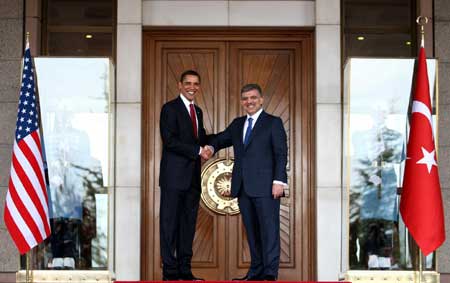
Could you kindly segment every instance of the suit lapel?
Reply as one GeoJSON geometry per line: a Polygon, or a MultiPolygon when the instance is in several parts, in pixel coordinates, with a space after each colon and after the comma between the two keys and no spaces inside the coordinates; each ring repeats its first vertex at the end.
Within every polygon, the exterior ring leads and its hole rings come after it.
{"type": "Polygon", "coordinates": [[[247,116],[243,116],[239,122],[238,127],[238,134],[241,147],[244,148],[244,144],[243,140],[244,126],[247,116]]]}
{"type": "MultiPolygon", "coordinates": [[[[252,141],[255,135],[257,135],[259,131],[263,128],[264,122],[265,119],[267,115],[266,114],[264,111],[262,111],[255,124],[250,135],[248,143],[245,147],[246,148],[248,148],[252,141]]],[[[245,123],[245,120],[244,121],[245,123]]]]}

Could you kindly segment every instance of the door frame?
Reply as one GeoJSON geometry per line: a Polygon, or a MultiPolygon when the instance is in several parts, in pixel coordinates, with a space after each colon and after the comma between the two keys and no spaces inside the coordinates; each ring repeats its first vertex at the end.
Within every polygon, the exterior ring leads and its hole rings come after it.
{"type": "Polygon", "coordinates": [[[314,28],[219,28],[145,27],[143,31],[142,92],[142,152],[141,177],[142,175],[141,210],[141,258],[140,262],[141,280],[161,280],[155,277],[154,247],[155,217],[153,206],[154,200],[154,188],[152,187],[156,180],[155,163],[160,161],[154,159],[155,141],[159,136],[155,135],[154,126],[159,119],[153,108],[155,101],[155,94],[148,79],[155,76],[156,71],[154,65],[145,63],[160,59],[156,57],[154,43],[159,40],[220,41],[257,41],[298,42],[302,43],[301,72],[299,77],[302,96],[294,101],[294,108],[302,110],[295,123],[299,123],[301,129],[300,133],[295,133],[296,139],[305,148],[301,150],[300,160],[296,161],[298,165],[292,173],[298,177],[303,190],[296,195],[296,206],[295,219],[300,221],[302,227],[294,227],[296,242],[301,241],[301,247],[294,246],[296,260],[296,268],[300,273],[298,280],[315,280],[317,276],[316,243],[316,201],[315,184],[316,146],[315,75],[315,37],[314,28]]]}

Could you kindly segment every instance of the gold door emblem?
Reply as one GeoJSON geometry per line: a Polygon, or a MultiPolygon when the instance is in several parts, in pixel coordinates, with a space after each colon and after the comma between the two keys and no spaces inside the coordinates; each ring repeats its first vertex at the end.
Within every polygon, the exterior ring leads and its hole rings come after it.
{"type": "Polygon", "coordinates": [[[208,208],[217,213],[233,215],[239,213],[237,198],[226,197],[222,196],[222,192],[231,192],[231,179],[234,160],[224,159],[218,159],[205,167],[202,172],[202,190],[201,197],[204,203],[208,208]]]}

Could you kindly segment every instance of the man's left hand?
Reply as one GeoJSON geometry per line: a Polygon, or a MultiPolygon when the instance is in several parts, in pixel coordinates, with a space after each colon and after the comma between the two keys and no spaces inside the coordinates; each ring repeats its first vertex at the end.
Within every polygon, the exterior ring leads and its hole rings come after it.
{"type": "Polygon", "coordinates": [[[280,184],[273,184],[272,189],[272,195],[274,199],[277,199],[283,196],[284,190],[284,185],[280,184]]]}

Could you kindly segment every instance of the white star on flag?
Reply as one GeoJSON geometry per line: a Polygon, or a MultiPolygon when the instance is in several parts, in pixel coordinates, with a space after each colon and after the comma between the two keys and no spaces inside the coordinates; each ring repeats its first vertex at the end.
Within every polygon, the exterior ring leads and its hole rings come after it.
{"type": "Polygon", "coordinates": [[[418,161],[417,160],[417,164],[426,164],[428,171],[428,173],[431,173],[432,165],[437,166],[437,164],[435,158],[435,150],[429,152],[423,147],[421,147],[423,155],[423,158],[418,161]]]}

